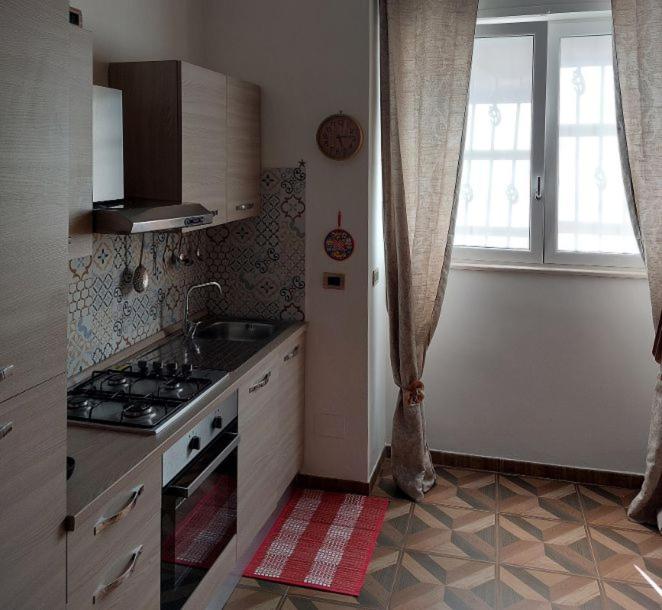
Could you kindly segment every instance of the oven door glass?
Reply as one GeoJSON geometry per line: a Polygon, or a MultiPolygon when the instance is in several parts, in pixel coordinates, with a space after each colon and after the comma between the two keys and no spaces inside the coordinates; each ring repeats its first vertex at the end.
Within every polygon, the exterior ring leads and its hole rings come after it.
{"type": "Polygon", "coordinates": [[[236,533],[237,450],[236,420],[208,446],[179,474],[163,489],[162,507],[161,596],[161,609],[172,610],[181,609],[193,591],[236,533]]]}

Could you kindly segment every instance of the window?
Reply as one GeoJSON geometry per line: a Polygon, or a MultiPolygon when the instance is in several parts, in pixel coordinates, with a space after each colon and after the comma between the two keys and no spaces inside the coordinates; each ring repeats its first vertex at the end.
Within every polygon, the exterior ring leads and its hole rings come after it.
{"type": "Polygon", "coordinates": [[[476,35],[467,112],[467,122],[455,234],[454,260],[483,262],[630,267],[642,266],[625,199],[616,127],[610,20],[563,22],[536,22],[478,26],[476,35]]]}

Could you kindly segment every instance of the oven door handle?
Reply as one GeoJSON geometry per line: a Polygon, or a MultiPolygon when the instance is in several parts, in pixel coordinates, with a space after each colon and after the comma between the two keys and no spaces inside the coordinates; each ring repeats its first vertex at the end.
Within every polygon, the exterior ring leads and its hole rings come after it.
{"type": "Polygon", "coordinates": [[[163,494],[181,498],[189,498],[200,486],[215,469],[238,447],[240,439],[239,434],[233,433],[228,433],[234,436],[233,440],[202,470],[196,478],[187,485],[177,485],[176,483],[170,484],[163,489],[163,494]]]}

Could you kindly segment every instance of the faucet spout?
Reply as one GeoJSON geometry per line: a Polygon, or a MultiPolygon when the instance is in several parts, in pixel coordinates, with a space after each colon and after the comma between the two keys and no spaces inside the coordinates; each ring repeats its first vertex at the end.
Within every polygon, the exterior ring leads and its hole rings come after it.
{"type": "Polygon", "coordinates": [[[189,301],[191,293],[195,290],[208,287],[212,287],[216,288],[221,296],[223,294],[221,285],[215,281],[208,282],[194,285],[187,290],[185,305],[185,308],[183,326],[183,332],[186,337],[192,338],[194,334],[196,325],[190,323],[189,318],[189,301]]]}

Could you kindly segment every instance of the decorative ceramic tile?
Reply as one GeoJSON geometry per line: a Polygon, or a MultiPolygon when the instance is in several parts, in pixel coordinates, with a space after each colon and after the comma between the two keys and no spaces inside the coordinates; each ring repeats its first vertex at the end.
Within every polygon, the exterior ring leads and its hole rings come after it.
{"type": "Polygon", "coordinates": [[[627,508],[637,494],[636,490],[615,487],[597,486],[579,486],[580,494],[586,517],[587,522],[591,524],[646,531],[652,531],[648,527],[630,520],[627,516],[627,508]]]}
{"type": "Polygon", "coordinates": [[[225,315],[261,319],[303,320],[305,295],[305,165],[295,168],[265,170],[262,177],[262,210],[258,217],[213,228],[207,231],[213,246],[209,249],[208,278],[218,280],[224,290],[224,297],[215,303],[215,309],[225,315]]]}
{"type": "Polygon", "coordinates": [[[403,556],[390,606],[394,609],[406,609],[421,608],[490,610],[496,607],[496,591],[495,568],[493,564],[446,557],[440,557],[412,551],[407,551],[403,556]]]}
{"type": "Polygon", "coordinates": [[[518,476],[509,476],[499,475],[499,512],[504,513],[510,513],[537,517],[554,518],[581,522],[583,518],[577,492],[574,484],[548,479],[518,476]]]}
{"type": "Polygon", "coordinates": [[[649,577],[662,586],[662,537],[658,532],[625,530],[599,526],[590,526],[590,533],[594,552],[600,575],[605,579],[625,581],[637,584],[647,584],[640,571],[644,571],[649,577]]]}
{"type": "Polygon", "coordinates": [[[501,608],[505,610],[564,609],[601,610],[602,605],[598,580],[571,575],[512,567],[501,566],[500,571],[500,588],[501,608]]]}
{"type": "MultiPolygon", "coordinates": [[[[143,262],[149,272],[149,285],[144,293],[137,293],[132,287],[132,274],[139,261],[142,236],[94,235],[92,256],[70,261],[68,309],[68,352],[67,373],[71,376],[183,319],[186,291],[191,285],[215,279],[224,287],[224,297],[211,302],[212,308],[236,317],[288,319],[304,319],[304,257],[305,169],[303,165],[297,168],[265,170],[262,179],[263,209],[258,217],[182,235],[171,233],[146,234],[143,262]],[[175,252],[184,252],[190,264],[177,263],[172,259],[175,252]]],[[[192,311],[208,305],[209,293],[198,291],[191,296],[192,311]]]]}
{"type": "Polygon", "coordinates": [[[259,610],[275,610],[281,601],[282,595],[272,591],[249,588],[237,587],[224,607],[227,610],[248,610],[252,609],[259,610]]]}
{"type": "Polygon", "coordinates": [[[409,498],[399,489],[394,480],[392,474],[386,474],[388,475],[381,476],[372,490],[372,495],[390,498],[400,500],[405,500],[409,501],[409,498]]]}
{"type": "Polygon", "coordinates": [[[471,508],[485,510],[494,510],[496,501],[496,475],[481,471],[436,467],[437,475],[436,485],[426,493],[423,502],[439,504],[464,508],[471,508]]]}
{"type": "Polygon", "coordinates": [[[501,514],[499,518],[499,559],[501,563],[533,568],[538,568],[589,576],[596,576],[592,555],[584,525],[569,522],[501,514]]]}
{"type": "MultiPolygon", "coordinates": [[[[300,587],[289,587],[288,596],[307,598],[313,598],[320,601],[335,602],[349,606],[367,608],[386,608],[391,591],[394,583],[400,551],[394,548],[377,546],[373,554],[362,590],[359,596],[355,597],[300,587]]],[[[316,608],[327,606],[309,606],[316,608]]]]}
{"type": "Polygon", "coordinates": [[[610,610],[659,610],[662,606],[662,593],[660,593],[650,586],[639,586],[626,583],[608,582],[603,582],[606,600],[606,607],[610,610]]]}
{"type": "Polygon", "coordinates": [[[360,607],[354,604],[346,605],[342,603],[333,603],[322,600],[296,596],[287,596],[284,601],[281,610],[341,610],[350,608],[354,610],[355,608],[360,607]]]}
{"type": "Polygon", "coordinates": [[[264,580],[242,577],[237,586],[245,588],[250,588],[270,591],[272,592],[284,594],[287,590],[288,586],[281,583],[264,580]]]}
{"type": "Polygon", "coordinates": [[[404,543],[404,539],[408,528],[411,510],[411,502],[400,500],[390,500],[388,509],[378,540],[379,545],[399,548],[404,543]]]}
{"type": "Polygon", "coordinates": [[[494,561],[496,548],[495,535],[495,514],[492,513],[445,506],[420,504],[416,506],[410,523],[405,545],[407,549],[430,553],[441,554],[465,558],[494,561]]]}

